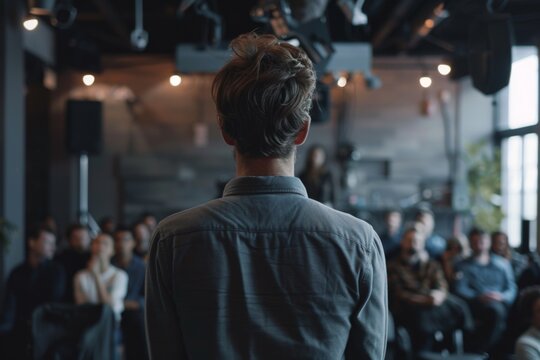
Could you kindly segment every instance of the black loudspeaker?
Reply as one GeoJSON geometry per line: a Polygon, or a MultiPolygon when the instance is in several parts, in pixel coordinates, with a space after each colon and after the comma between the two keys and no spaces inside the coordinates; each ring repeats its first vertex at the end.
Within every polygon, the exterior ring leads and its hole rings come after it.
{"type": "Polygon", "coordinates": [[[311,122],[315,124],[316,123],[322,123],[327,122],[330,118],[330,90],[329,86],[321,82],[317,82],[316,88],[313,96],[313,100],[312,107],[310,112],[311,122]]]}
{"type": "Polygon", "coordinates": [[[513,32],[513,28],[510,15],[488,15],[479,17],[473,20],[469,29],[469,69],[475,88],[487,95],[493,94],[507,86],[509,82],[512,62],[512,46],[514,42],[513,32]]]}
{"type": "Polygon", "coordinates": [[[99,101],[75,100],[68,100],[66,112],[67,132],[67,148],[70,153],[77,154],[84,154],[95,155],[100,153],[102,148],[102,103],[99,101]]]}

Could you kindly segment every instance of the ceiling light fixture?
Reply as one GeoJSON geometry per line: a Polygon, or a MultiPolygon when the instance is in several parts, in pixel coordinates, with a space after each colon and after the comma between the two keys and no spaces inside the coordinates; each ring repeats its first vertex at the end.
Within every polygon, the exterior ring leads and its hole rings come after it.
{"type": "Polygon", "coordinates": [[[340,88],[344,88],[347,84],[348,80],[347,82],[347,77],[345,76],[340,76],[337,81],[337,86],[342,87],[340,88]]]}
{"type": "Polygon", "coordinates": [[[451,70],[452,70],[450,65],[446,64],[439,64],[437,68],[439,73],[444,76],[450,74],[451,70]]]}
{"type": "Polygon", "coordinates": [[[95,81],[95,77],[93,75],[89,74],[85,74],[82,79],[84,85],[89,86],[93,85],[95,81]]]}
{"type": "Polygon", "coordinates": [[[432,79],[428,76],[422,76],[419,80],[420,85],[424,88],[429,88],[432,84],[432,79]]]}
{"type": "Polygon", "coordinates": [[[180,85],[182,81],[182,79],[180,75],[176,74],[170,76],[169,81],[171,85],[171,86],[176,87],[180,85]]]}

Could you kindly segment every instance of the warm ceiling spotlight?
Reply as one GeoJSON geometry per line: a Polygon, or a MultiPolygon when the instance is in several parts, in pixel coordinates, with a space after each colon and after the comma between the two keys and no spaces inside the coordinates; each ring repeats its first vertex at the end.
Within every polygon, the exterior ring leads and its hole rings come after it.
{"type": "Polygon", "coordinates": [[[432,29],[435,25],[435,21],[432,19],[426,19],[424,23],[424,26],[429,29],[432,29]]]}
{"type": "Polygon", "coordinates": [[[439,64],[437,70],[438,68],[438,72],[442,75],[445,76],[449,74],[450,74],[451,70],[451,66],[446,64],[439,64]]]}
{"type": "Polygon", "coordinates": [[[82,79],[83,83],[87,86],[89,86],[93,85],[95,81],[95,77],[94,76],[90,74],[85,74],[82,79]]]}
{"type": "Polygon", "coordinates": [[[29,31],[33,31],[34,30],[38,27],[39,23],[38,19],[33,17],[25,20],[23,23],[24,28],[29,31]]]}
{"type": "Polygon", "coordinates": [[[337,81],[337,85],[342,88],[346,86],[347,84],[347,78],[344,76],[340,76],[337,81]]]}
{"type": "Polygon", "coordinates": [[[429,88],[432,84],[432,79],[428,76],[424,76],[419,79],[419,81],[420,85],[424,88],[429,88]]]}
{"type": "Polygon", "coordinates": [[[172,86],[176,87],[180,85],[182,81],[182,79],[180,75],[175,74],[169,77],[171,78],[169,79],[171,86],[172,86]]]}

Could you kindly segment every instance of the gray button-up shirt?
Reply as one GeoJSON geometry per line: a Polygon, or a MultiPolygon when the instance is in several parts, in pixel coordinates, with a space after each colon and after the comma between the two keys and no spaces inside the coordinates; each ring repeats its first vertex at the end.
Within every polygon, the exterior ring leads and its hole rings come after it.
{"type": "Polygon", "coordinates": [[[303,184],[296,177],[238,177],[227,183],[223,197],[200,206],[171,216],[161,222],[153,236],[147,272],[146,321],[151,359],[325,359],[383,359],[386,347],[387,321],[387,287],[384,255],[379,238],[370,225],[358,219],[308,199],[303,184]]]}

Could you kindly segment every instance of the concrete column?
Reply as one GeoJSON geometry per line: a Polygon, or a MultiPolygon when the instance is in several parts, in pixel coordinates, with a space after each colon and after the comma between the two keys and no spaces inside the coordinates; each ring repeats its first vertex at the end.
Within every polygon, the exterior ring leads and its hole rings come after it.
{"type": "Polygon", "coordinates": [[[0,290],[3,290],[3,281],[15,265],[24,259],[24,198],[25,177],[24,179],[25,159],[24,134],[25,129],[24,98],[24,70],[23,29],[22,24],[24,3],[20,1],[0,1],[0,216],[15,225],[17,230],[10,239],[11,243],[9,247],[1,250],[0,261],[0,290]]]}

